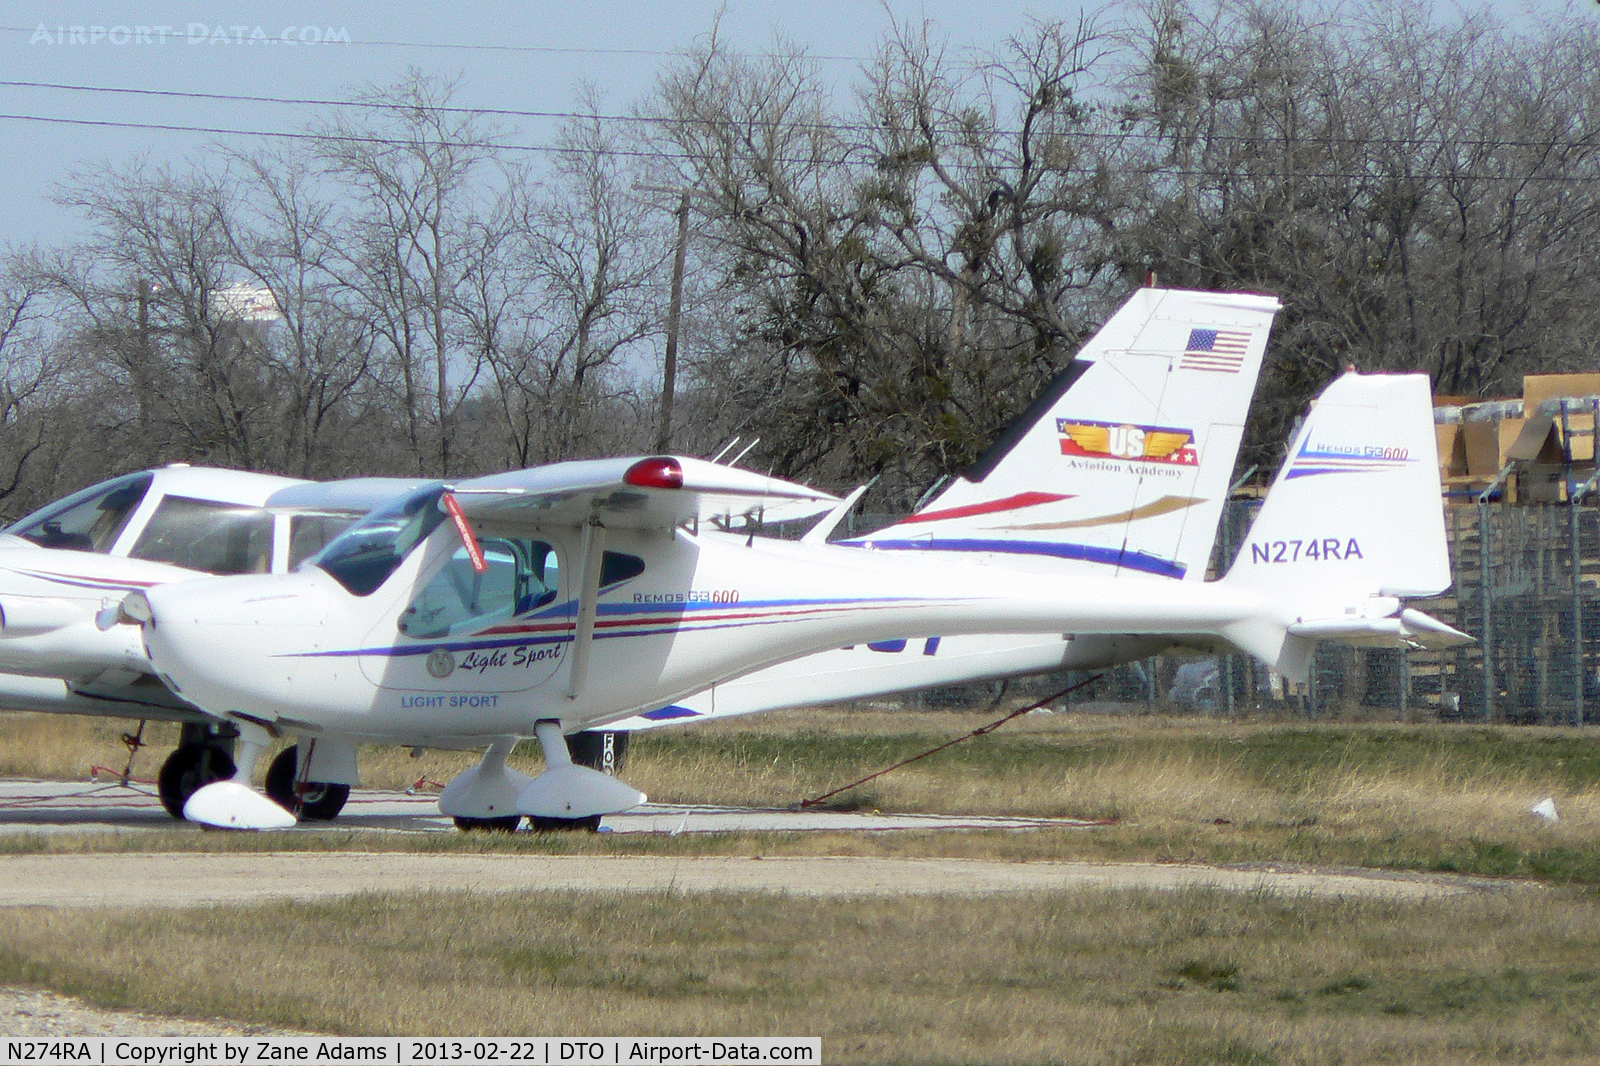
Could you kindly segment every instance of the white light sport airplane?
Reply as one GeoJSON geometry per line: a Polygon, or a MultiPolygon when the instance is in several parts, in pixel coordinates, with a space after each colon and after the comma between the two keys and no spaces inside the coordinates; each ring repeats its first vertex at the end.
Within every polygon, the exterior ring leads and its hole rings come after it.
{"type": "Polygon", "coordinates": [[[1449,645],[1471,639],[1402,603],[1401,597],[1434,595],[1450,585],[1429,387],[1425,376],[1363,376],[1351,373],[1332,383],[1306,418],[1248,541],[1226,577],[1214,582],[1134,581],[1012,566],[1006,554],[976,564],[961,548],[906,551],[764,540],[707,528],[718,515],[812,507],[827,497],[805,487],[694,459],[662,456],[567,463],[420,489],[369,514],[294,574],[211,578],[131,592],[118,609],[123,620],[139,625],[152,663],[173,692],[240,728],[241,753],[235,778],[206,785],[189,797],[184,816],[217,827],[266,828],[293,825],[294,816],[249,786],[252,766],[276,736],[301,737],[315,766],[319,744],[352,760],[356,742],[487,749],[482,762],[447,785],[438,806],[465,825],[590,825],[645,798],[621,780],[571,763],[563,734],[614,722],[771,664],[854,643],[1000,632],[1153,635],[1251,652],[1292,681],[1303,681],[1319,638],[1373,646],[1449,645]],[[534,778],[504,764],[518,737],[539,739],[547,768],[534,778]]]}
{"type": "MultiPolygon", "coordinates": [[[[176,721],[184,726],[179,747],[161,768],[160,790],[164,806],[177,817],[193,788],[232,771],[229,750],[232,727],[172,694],[155,676],[136,632],[111,624],[117,604],[131,590],[212,575],[287,572],[322,548],[372,506],[425,483],[410,479],[363,479],[337,483],[336,492],[315,483],[257,473],[175,465],[112,478],[57,501],[17,521],[0,534],[0,707],[17,710],[176,721]]],[[[316,792],[323,810],[341,805],[349,789],[333,785],[316,792]]],[[[275,792],[294,777],[293,754],[274,776],[275,792]]]]}
{"type": "MultiPolygon", "coordinates": [[[[910,519],[853,544],[886,549],[925,547],[1041,557],[1057,573],[1083,570],[1165,581],[1202,579],[1272,319],[1280,305],[1269,296],[1148,289],[1137,291],[1085,346],[1070,367],[968,472],[910,519]],[[983,538],[955,541],[953,531],[983,538]]],[[[177,817],[194,788],[232,772],[232,725],[207,715],[162,685],[126,627],[105,631],[103,610],[113,592],[209,574],[290,569],[360,513],[421,481],[370,479],[316,484],[241,472],[170,468],[113,479],[42,509],[0,536],[0,611],[13,619],[0,633],[0,677],[0,707],[179,721],[184,737],[161,772],[162,803],[177,817]],[[51,627],[28,627],[27,618],[47,618],[51,627]],[[163,557],[185,569],[150,564],[163,557]]],[[[874,642],[772,667],[618,724],[650,727],[690,716],[707,717],[1144,657],[1170,642],[1156,638],[1075,638],[1052,635],[977,635],[874,642]]],[[[317,768],[297,767],[295,748],[280,753],[266,776],[268,793],[306,818],[332,818],[341,809],[350,785],[306,776],[318,769],[335,774],[353,766],[354,754],[326,740],[312,747],[317,768]]],[[[573,738],[575,759],[609,766],[610,731],[573,738]]],[[[843,507],[806,539],[823,541],[844,512],[843,507]]]]}

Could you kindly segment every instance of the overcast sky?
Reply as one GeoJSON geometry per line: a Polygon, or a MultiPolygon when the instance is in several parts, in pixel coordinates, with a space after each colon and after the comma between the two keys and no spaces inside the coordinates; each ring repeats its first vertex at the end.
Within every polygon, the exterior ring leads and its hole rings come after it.
{"type": "MultiPolygon", "coordinates": [[[[583,2],[371,2],[39,4],[6,2],[0,8],[0,77],[2,81],[284,97],[339,97],[355,84],[392,82],[410,66],[463,75],[459,104],[556,112],[570,108],[577,80],[587,78],[604,89],[617,108],[648,92],[666,55],[708,33],[721,8],[723,38],[739,51],[764,52],[777,33],[804,45],[845,80],[872,50],[889,17],[882,3],[853,0],[662,0],[632,4],[583,2]]],[[[178,159],[215,139],[247,147],[258,138],[75,124],[63,120],[274,130],[297,129],[313,112],[285,105],[120,95],[0,84],[0,246],[36,240],[47,244],[83,228],[75,215],[50,203],[52,189],[84,160],[125,160],[143,151],[156,161],[178,159]]],[[[1029,17],[1072,18],[1082,6],[1075,0],[889,0],[897,18],[931,17],[951,34],[953,44],[992,50],[1029,17]]],[[[1600,5],[1566,0],[1511,0],[1490,6],[1507,17],[1600,17],[1600,5]]],[[[518,143],[548,143],[554,124],[519,119],[518,143]]]]}

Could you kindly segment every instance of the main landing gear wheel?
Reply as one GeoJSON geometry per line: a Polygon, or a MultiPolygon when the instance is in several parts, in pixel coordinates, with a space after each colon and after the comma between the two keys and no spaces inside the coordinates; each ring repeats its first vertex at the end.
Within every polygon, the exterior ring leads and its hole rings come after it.
{"type": "Polygon", "coordinates": [[[529,820],[532,830],[540,832],[572,831],[579,832],[598,832],[602,816],[596,815],[590,817],[570,819],[529,816],[529,820]]]}
{"type": "Polygon", "coordinates": [[[466,831],[515,832],[521,820],[521,815],[485,818],[454,817],[454,824],[459,830],[466,831]]]}
{"type": "Polygon", "coordinates": [[[265,780],[265,791],[270,798],[302,820],[325,821],[334,819],[346,804],[350,793],[350,786],[325,782],[297,782],[298,754],[296,745],[281,752],[270,765],[265,780]]]}
{"type": "Polygon", "coordinates": [[[235,764],[230,754],[219,746],[208,744],[188,744],[178,747],[164,762],[158,777],[158,792],[162,806],[173,818],[182,819],[184,805],[191,796],[202,787],[217,781],[231,778],[235,772],[235,764]]]}

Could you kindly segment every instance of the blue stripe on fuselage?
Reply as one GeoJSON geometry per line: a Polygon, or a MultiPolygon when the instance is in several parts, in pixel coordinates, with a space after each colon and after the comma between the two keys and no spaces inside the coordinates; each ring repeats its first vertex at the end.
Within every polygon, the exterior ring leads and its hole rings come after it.
{"type": "MultiPolygon", "coordinates": [[[[658,623],[641,622],[628,629],[594,632],[594,640],[735,628],[789,621],[792,616],[788,612],[763,616],[752,609],[801,607],[822,610],[835,607],[882,608],[905,602],[934,602],[915,597],[880,597],[874,598],[769,600],[737,604],[678,603],[674,604],[599,604],[599,614],[606,615],[652,613],[670,616],[658,623]],[[738,618],[723,622],[711,619],[687,625],[684,620],[672,617],[688,608],[714,607],[726,613],[754,613],[754,617],[738,618]]],[[[489,637],[467,637],[456,640],[435,640],[418,644],[292,653],[283,657],[306,658],[330,658],[364,656],[399,657],[426,655],[441,649],[457,652],[479,651],[546,644],[571,643],[575,638],[569,625],[560,631],[545,634],[511,633],[489,637]]],[[[541,612],[523,621],[546,617],[549,612],[541,612]]],[[[515,624],[502,621],[495,625],[515,624]]]]}
{"type": "Polygon", "coordinates": [[[1186,574],[1186,567],[1179,563],[1143,553],[1114,548],[1060,542],[973,538],[886,539],[884,540],[860,539],[835,542],[844,546],[894,551],[934,551],[1037,555],[1089,562],[1130,569],[1180,579],[1186,574]]]}

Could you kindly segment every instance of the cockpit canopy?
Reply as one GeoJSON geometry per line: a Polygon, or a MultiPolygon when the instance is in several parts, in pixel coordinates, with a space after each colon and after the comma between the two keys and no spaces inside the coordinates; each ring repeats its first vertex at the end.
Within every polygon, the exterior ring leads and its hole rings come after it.
{"type": "Polygon", "coordinates": [[[249,472],[170,467],[155,471],[142,471],[102,482],[47,505],[3,530],[44,548],[124,556],[219,575],[269,572],[276,566],[291,569],[329,543],[353,521],[354,514],[325,512],[293,513],[280,518],[263,505],[272,492],[297,481],[249,472]],[[287,541],[275,550],[275,538],[287,541]]]}

